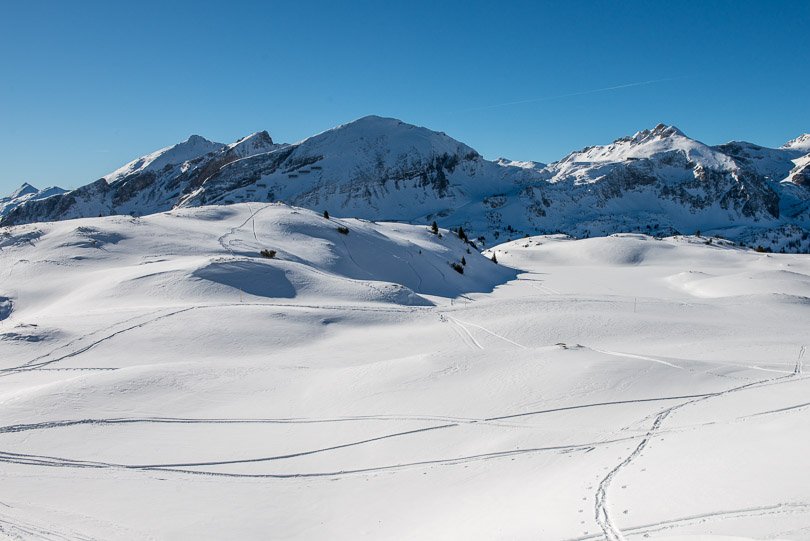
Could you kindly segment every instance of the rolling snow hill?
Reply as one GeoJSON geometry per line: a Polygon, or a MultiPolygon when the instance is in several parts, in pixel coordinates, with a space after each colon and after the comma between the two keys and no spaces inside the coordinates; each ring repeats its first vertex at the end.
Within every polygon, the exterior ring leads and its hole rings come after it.
{"type": "Polygon", "coordinates": [[[116,216],[12,226],[0,238],[0,535],[14,539],[262,539],[266,538],[395,539],[712,539],[810,539],[810,469],[802,467],[810,450],[810,382],[806,374],[807,321],[810,308],[810,261],[805,255],[756,253],[717,239],[626,235],[574,240],[562,235],[525,238],[497,246],[482,256],[445,229],[440,239],[425,227],[333,218],[278,203],[183,208],[139,218],[116,216]],[[450,267],[464,258],[463,275],[450,267]],[[261,250],[276,250],[275,258],[261,257],[261,250]]]}
{"type": "Polygon", "coordinates": [[[365,219],[424,224],[436,220],[445,227],[461,226],[486,246],[531,234],[562,232],[578,237],[601,236],[619,232],[638,232],[661,236],[702,231],[778,251],[810,252],[810,138],[804,135],[775,150],[740,141],[712,147],[690,138],[673,126],[659,125],[605,145],[585,148],[551,164],[484,159],[473,149],[447,135],[392,119],[368,116],[290,145],[276,145],[265,131],[228,145],[210,142],[198,136],[136,160],[97,181],[57,197],[28,202],[5,211],[0,226],[114,214],[144,215],[176,208],[243,202],[281,201],[306,208],[365,219]]]}

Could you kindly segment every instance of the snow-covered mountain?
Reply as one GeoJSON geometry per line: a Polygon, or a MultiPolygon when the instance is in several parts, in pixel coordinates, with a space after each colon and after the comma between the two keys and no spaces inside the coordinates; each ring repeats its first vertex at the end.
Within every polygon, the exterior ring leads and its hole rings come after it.
{"type": "Polygon", "coordinates": [[[0,217],[10,212],[25,202],[45,199],[45,198],[65,193],[67,190],[57,187],[50,187],[40,190],[26,182],[9,195],[5,197],[0,197],[0,217]]]}
{"type": "Polygon", "coordinates": [[[29,202],[7,213],[0,225],[112,214],[148,214],[173,208],[252,201],[283,201],[295,205],[365,219],[428,223],[434,220],[447,227],[461,226],[486,245],[530,234],[562,232],[581,237],[633,231],[660,235],[704,231],[752,244],[765,244],[775,250],[810,251],[810,137],[804,135],[775,150],[740,141],[712,147],[690,138],[673,126],[660,125],[602,146],[587,147],[551,164],[503,159],[488,161],[468,146],[442,133],[387,118],[368,116],[290,145],[276,145],[265,131],[228,145],[210,142],[198,136],[136,160],[97,181],[56,198],[29,202]]]}
{"type": "Polygon", "coordinates": [[[161,149],[131,162],[96,181],[56,197],[30,204],[6,215],[3,219],[2,224],[22,223],[116,214],[149,214],[171,209],[186,192],[194,189],[224,166],[245,157],[277,150],[285,145],[275,145],[267,132],[257,132],[229,145],[213,142],[194,134],[185,141],[173,146],[161,149]]]}

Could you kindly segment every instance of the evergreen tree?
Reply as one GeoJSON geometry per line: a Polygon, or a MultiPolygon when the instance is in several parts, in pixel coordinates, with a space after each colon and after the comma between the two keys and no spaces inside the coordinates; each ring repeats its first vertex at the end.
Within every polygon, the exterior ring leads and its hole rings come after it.
{"type": "Polygon", "coordinates": [[[438,225],[436,221],[433,221],[431,227],[431,232],[434,234],[438,234],[439,232],[439,230],[438,225]]]}
{"type": "Polygon", "coordinates": [[[327,210],[324,210],[323,215],[324,219],[330,220],[330,216],[327,210]]]}
{"type": "Polygon", "coordinates": [[[496,264],[498,263],[497,258],[495,253],[493,252],[491,259],[491,261],[495,263],[496,264]]]}
{"type": "Polygon", "coordinates": [[[462,256],[461,263],[462,265],[466,266],[467,263],[465,258],[463,257],[462,256]]]}

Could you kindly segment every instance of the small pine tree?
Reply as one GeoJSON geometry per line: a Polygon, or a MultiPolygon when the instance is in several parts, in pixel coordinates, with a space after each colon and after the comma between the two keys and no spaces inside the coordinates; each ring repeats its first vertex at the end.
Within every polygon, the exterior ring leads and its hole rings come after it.
{"type": "Polygon", "coordinates": [[[439,230],[438,225],[436,221],[433,221],[431,227],[431,232],[434,234],[438,234],[439,232],[439,230]]]}
{"type": "Polygon", "coordinates": [[[496,264],[498,264],[498,261],[495,253],[493,252],[491,259],[492,262],[496,264]]]}
{"type": "Polygon", "coordinates": [[[461,262],[462,265],[466,266],[467,263],[465,257],[462,257],[461,262]]]}
{"type": "Polygon", "coordinates": [[[458,237],[462,240],[466,241],[468,239],[467,238],[466,234],[461,226],[459,226],[458,231],[458,237]]]}
{"type": "Polygon", "coordinates": [[[701,236],[701,232],[698,228],[698,230],[696,230],[695,235],[696,237],[700,238],[701,236]]]}
{"type": "Polygon", "coordinates": [[[349,228],[344,226],[338,226],[337,229],[338,232],[344,235],[348,235],[349,233],[349,228]]]}
{"type": "Polygon", "coordinates": [[[327,210],[324,210],[323,213],[323,218],[329,220],[330,218],[330,216],[327,210]]]}

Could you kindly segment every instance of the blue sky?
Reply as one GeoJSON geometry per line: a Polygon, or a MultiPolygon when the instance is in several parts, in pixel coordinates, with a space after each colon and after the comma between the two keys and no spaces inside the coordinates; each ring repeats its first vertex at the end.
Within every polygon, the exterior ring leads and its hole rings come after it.
{"type": "Polygon", "coordinates": [[[703,1],[699,2],[454,2],[450,1],[368,2],[53,2],[0,0],[0,193],[7,193],[22,182],[76,188],[141,155],[198,134],[224,143],[265,128],[277,141],[292,142],[369,113],[390,116],[445,132],[479,150],[484,156],[552,161],[586,145],[604,143],[661,122],[676,125],[692,137],[713,144],[739,138],[774,147],[810,129],[808,52],[810,48],[810,2],[703,1]]]}

